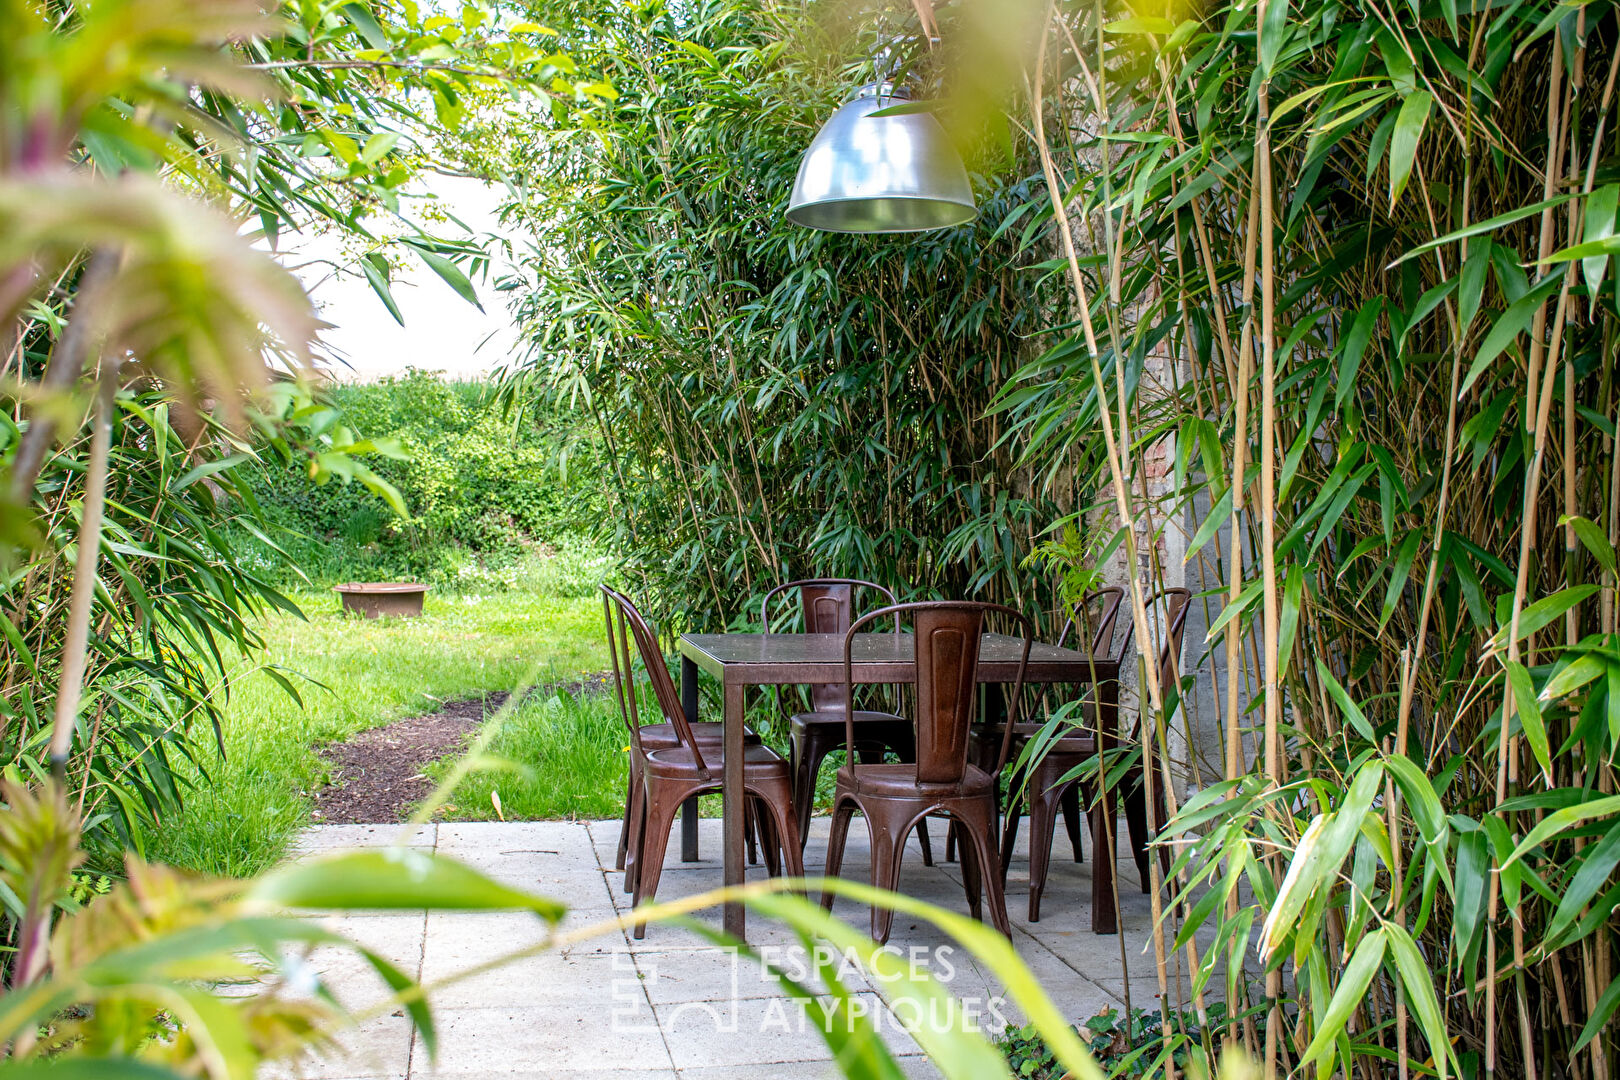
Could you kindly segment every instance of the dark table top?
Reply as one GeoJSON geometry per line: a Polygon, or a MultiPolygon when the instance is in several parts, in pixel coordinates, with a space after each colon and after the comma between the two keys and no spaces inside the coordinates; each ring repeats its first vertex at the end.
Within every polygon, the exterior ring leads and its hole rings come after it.
{"type": "MultiPolygon", "coordinates": [[[[681,655],[712,676],[733,685],[841,683],[843,679],[843,634],[684,634],[679,643],[681,655]]],[[[861,682],[910,682],[915,676],[914,640],[910,634],[883,632],[856,635],[850,646],[855,679],[861,682]]],[[[1038,642],[1032,646],[1025,680],[1034,683],[1089,682],[1094,669],[1098,679],[1118,678],[1118,664],[1114,659],[1098,658],[1095,662],[1083,652],[1038,642]]],[[[978,679],[982,682],[1011,682],[1016,678],[1022,638],[986,632],[981,639],[978,679]]]]}

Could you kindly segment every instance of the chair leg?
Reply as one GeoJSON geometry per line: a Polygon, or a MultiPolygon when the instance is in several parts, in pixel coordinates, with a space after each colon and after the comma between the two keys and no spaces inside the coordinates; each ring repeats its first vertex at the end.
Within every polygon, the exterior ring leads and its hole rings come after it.
{"type": "MultiPolygon", "coordinates": [[[[633,905],[639,907],[654,900],[663,865],[668,842],[682,799],[678,798],[663,799],[652,797],[646,800],[647,804],[633,905]]],[[[645,938],[646,922],[637,922],[633,935],[638,939],[645,938]]]]}
{"type": "Polygon", "coordinates": [[[925,867],[933,867],[934,863],[931,841],[928,829],[928,819],[925,815],[917,824],[917,831],[922,854],[923,863],[925,867]]]}
{"type": "Polygon", "coordinates": [[[1016,848],[1017,837],[1019,830],[1021,814],[1016,807],[1010,806],[1007,811],[1002,832],[1000,873],[1002,882],[1005,887],[1009,866],[1016,848]]]}
{"type": "Polygon", "coordinates": [[[792,765],[794,804],[799,827],[801,853],[807,842],[814,805],[816,785],[822,764],[829,753],[841,745],[841,738],[829,741],[816,731],[799,731],[792,735],[790,754],[792,765]]]}
{"type": "MultiPolygon", "coordinates": [[[[642,787],[638,757],[634,753],[630,755],[625,817],[616,855],[615,869],[626,870],[627,862],[631,856],[637,828],[636,814],[642,787]]],[[[625,891],[629,891],[628,882],[625,891]]]]}
{"type": "Polygon", "coordinates": [[[985,872],[981,875],[990,910],[993,925],[1005,936],[1011,937],[1010,921],[1007,914],[1004,891],[1001,887],[997,856],[991,841],[992,818],[986,813],[983,820],[965,824],[963,841],[965,855],[968,844],[973,846],[976,860],[985,872]]]}
{"type": "Polygon", "coordinates": [[[1147,847],[1149,838],[1146,801],[1141,774],[1137,772],[1123,793],[1123,798],[1132,852],[1137,864],[1142,893],[1150,892],[1151,882],[1148,866],[1148,854],[1147,847]]]}
{"type": "Polygon", "coordinates": [[[948,863],[957,861],[957,841],[956,830],[954,822],[948,828],[946,842],[945,861],[948,863]]]}
{"type": "MultiPolygon", "coordinates": [[[[872,885],[876,888],[897,892],[901,865],[904,853],[904,835],[898,833],[897,822],[889,819],[890,807],[879,804],[879,808],[863,806],[871,834],[871,853],[872,885]]],[[[886,944],[892,928],[893,912],[891,908],[874,905],[871,910],[871,935],[874,941],[886,944]]]]}
{"type": "Polygon", "coordinates": [[[777,832],[777,820],[767,800],[760,795],[749,798],[752,816],[752,824],[757,831],[767,872],[771,877],[780,876],[781,866],[779,855],[780,842],[777,832]]]}
{"type": "Polygon", "coordinates": [[[625,809],[616,853],[615,870],[625,871],[629,847],[633,819],[632,812],[635,802],[635,793],[639,785],[639,778],[632,767],[626,791],[625,809]]]}
{"type": "Polygon", "coordinates": [[[1041,898],[1047,878],[1061,793],[1046,786],[1052,778],[1046,770],[1037,770],[1030,788],[1029,895],[1029,922],[1038,922],[1041,898]]]}
{"type": "Polygon", "coordinates": [[[1084,863],[1081,835],[1081,813],[1079,803],[1078,785],[1072,782],[1064,788],[1061,805],[1065,826],[1069,836],[1075,863],[1084,863]]]}
{"type": "Polygon", "coordinates": [[[804,874],[802,855],[797,844],[791,840],[799,834],[793,802],[791,784],[762,791],[758,801],[759,821],[767,823],[773,846],[773,875],[784,870],[789,877],[802,878],[804,874]],[[775,856],[779,851],[780,863],[775,856]]]}
{"type": "Polygon", "coordinates": [[[749,865],[759,865],[759,853],[756,841],[756,832],[758,824],[754,811],[753,800],[749,799],[745,801],[744,814],[744,830],[747,852],[747,860],[749,865]]]}
{"type": "Polygon", "coordinates": [[[801,731],[794,730],[790,735],[789,750],[789,763],[796,820],[799,824],[799,844],[802,851],[808,840],[809,820],[813,804],[815,775],[808,770],[808,757],[802,744],[808,739],[801,731]]]}
{"type": "Polygon", "coordinates": [[[645,823],[645,797],[644,784],[638,772],[631,790],[627,811],[629,841],[626,846],[626,854],[623,865],[625,872],[623,888],[626,893],[633,893],[640,860],[640,852],[645,823]]]}
{"type": "MultiPolygon", "coordinates": [[[[824,871],[824,877],[828,879],[839,877],[849,827],[854,811],[854,804],[846,799],[837,799],[835,803],[832,817],[828,849],[824,871]]],[[[828,911],[832,910],[835,894],[824,887],[821,899],[822,906],[828,911]]]]}
{"type": "Polygon", "coordinates": [[[963,839],[960,850],[963,886],[968,903],[969,912],[972,917],[982,921],[982,896],[984,891],[983,868],[977,854],[977,849],[970,839],[963,839]]]}

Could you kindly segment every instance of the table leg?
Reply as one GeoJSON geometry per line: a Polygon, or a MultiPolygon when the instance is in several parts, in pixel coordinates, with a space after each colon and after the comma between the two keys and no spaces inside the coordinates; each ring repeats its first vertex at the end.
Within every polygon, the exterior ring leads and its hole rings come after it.
{"type": "MultiPolygon", "coordinates": [[[[745,830],[744,749],[745,713],[744,686],[727,684],[724,688],[724,763],[722,781],[723,814],[724,882],[729,887],[743,884],[745,871],[744,834],[745,830]]],[[[738,940],[745,940],[746,921],[743,904],[733,902],[725,905],[724,930],[738,940]]]]}
{"type": "MultiPolygon", "coordinates": [[[[683,862],[699,862],[698,823],[698,801],[696,796],[685,801],[682,807],[681,822],[681,858],[683,862]]],[[[684,656],[681,660],[681,697],[683,710],[689,723],[696,723],[698,719],[699,696],[698,691],[698,667],[692,660],[684,656]]]]}
{"type": "MultiPolygon", "coordinates": [[[[1118,913],[1115,897],[1117,850],[1116,836],[1120,801],[1116,791],[1108,787],[1095,812],[1087,815],[1091,825],[1093,850],[1092,871],[1092,931],[1097,934],[1118,934],[1118,913]]],[[[1105,680],[1097,686],[1098,698],[1099,744],[1105,750],[1112,747],[1117,741],[1113,734],[1118,732],[1118,683],[1114,680],[1105,680]]]]}
{"type": "MultiPolygon", "coordinates": [[[[1008,712],[1006,698],[1006,687],[999,683],[982,683],[983,696],[982,718],[987,730],[993,731],[1008,722],[1008,712]]],[[[994,812],[992,816],[992,836],[999,836],[1002,828],[1001,820],[1003,811],[999,783],[994,790],[994,812]]],[[[1007,812],[1017,812],[1017,806],[1006,808],[1007,812]]],[[[999,756],[999,745],[995,751],[999,756]]]]}

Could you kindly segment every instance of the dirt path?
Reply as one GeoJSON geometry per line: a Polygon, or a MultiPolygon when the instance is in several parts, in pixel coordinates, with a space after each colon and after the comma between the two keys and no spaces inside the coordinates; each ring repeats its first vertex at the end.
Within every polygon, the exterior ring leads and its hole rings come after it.
{"type": "MultiPolygon", "coordinates": [[[[405,719],[357,733],[348,740],[319,748],[319,755],[332,767],[329,782],[315,793],[312,820],[319,824],[390,823],[406,821],[413,806],[431,792],[434,783],[422,771],[432,762],[465,751],[469,737],[509,698],[507,692],[496,692],[480,698],[448,702],[437,712],[405,719]]],[[[598,690],[607,685],[608,676],[596,675],[581,681],[535,688],[531,693],[544,696],[562,689],[574,694],[598,690]]]]}

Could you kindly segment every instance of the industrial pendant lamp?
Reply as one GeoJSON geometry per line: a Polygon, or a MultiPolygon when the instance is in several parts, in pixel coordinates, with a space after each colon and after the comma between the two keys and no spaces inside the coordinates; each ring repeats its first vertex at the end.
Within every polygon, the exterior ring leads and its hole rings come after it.
{"type": "Polygon", "coordinates": [[[976,219],[977,211],[966,169],[937,119],[928,111],[876,117],[872,114],[912,100],[909,94],[886,81],[863,85],[854,99],[841,107],[818,132],[800,164],[786,216],[794,224],[827,231],[851,233],[885,233],[919,231],[957,226],[976,219]]]}

